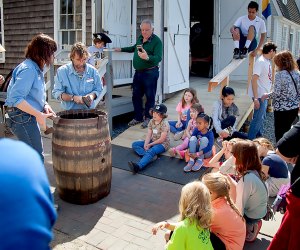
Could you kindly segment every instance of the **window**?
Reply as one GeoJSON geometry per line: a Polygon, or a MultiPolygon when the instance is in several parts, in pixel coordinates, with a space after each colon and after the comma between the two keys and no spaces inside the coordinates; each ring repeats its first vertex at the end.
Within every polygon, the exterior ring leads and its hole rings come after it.
{"type": "Polygon", "coordinates": [[[78,41],[85,42],[83,38],[84,38],[83,33],[85,33],[85,28],[83,24],[84,23],[85,13],[84,7],[85,5],[85,0],[59,0],[58,8],[59,12],[57,16],[56,15],[57,21],[58,41],[62,49],[68,49],[73,44],[78,41]]]}
{"type": "MultiPolygon", "coordinates": [[[[5,47],[4,42],[4,31],[3,14],[3,2],[4,1],[0,0],[0,42],[3,47],[5,47]]],[[[1,52],[0,55],[0,63],[4,63],[5,61],[5,52],[1,52]]]]}

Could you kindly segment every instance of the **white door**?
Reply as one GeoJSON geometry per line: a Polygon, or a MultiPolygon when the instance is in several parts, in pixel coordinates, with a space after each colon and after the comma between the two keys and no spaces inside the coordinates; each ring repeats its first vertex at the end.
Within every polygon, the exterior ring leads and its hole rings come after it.
{"type": "Polygon", "coordinates": [[[230,30],[237,18],[244,15],[247,15],[247,7],[250,1],[222,0],[214,0],[214,16],[215,26],[213,39],[214,49],[214,59],[213,57],[214,65],[214,76],[225,67],[232,59],[234,46],[230,30]]]}
{"type": "MultiPolygon", "coordinates": [[[[134,7],[136,0],[102,0],[102,29],[107,32],[113,43],[107,45],[111,48],[118,47],[125,47],[130,46],[135,43],[135,32],[133,33],[131,32],[136,30],[136,26],[135,17],[132,21],[132,14],[137,13],[132,8],[132,1],[134,7]]],[[[114,86],[123,84],[128,83],[132,83],[132,74],[133,76],[132,63],[133,53],[112,52],[114,80],[114,86]]]]}
{"type": "Polygon", "coordinates": [[[189,38],[190,28],[189,21],[190,5],[189,1],[185,0],[165,0],[164,13],[164,76],[163,80],[164,84],[164,93],[171,93],[189,87],[189,38]]]}

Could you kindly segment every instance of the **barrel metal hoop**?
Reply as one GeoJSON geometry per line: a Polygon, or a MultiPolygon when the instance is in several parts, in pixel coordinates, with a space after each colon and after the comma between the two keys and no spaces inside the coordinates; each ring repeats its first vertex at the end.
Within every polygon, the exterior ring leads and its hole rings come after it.
{"type": "Polygon", "coordinates": [[[70,152],[75,151],[79,151],[92,150],[103,147],[104,145],[108,145],[109,141],[110,143],[110,138],[104,140],[99,143],[94,144],[92,145],[76,147],[65,146],[57,144],[56,143],[52,141],[52,145],[55,146],[56,149],[65,151],[70,152]]]}

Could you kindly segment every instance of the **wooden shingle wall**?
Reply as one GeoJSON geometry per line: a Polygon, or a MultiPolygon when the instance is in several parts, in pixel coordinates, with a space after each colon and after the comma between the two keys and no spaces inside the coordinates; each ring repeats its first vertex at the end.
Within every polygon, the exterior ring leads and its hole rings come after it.
{"type": "Polygon", "coordinates": [[[154,15],[154,1],[152,0],[137,0],[137,37],[141,34],[140,29],[140,25],[142,20],[147,19],[149,19],[153,21],[154,15]]]}
{"type": "Polygon", "coordinates": [[[32,38],[35,35],[40,32],[44,33],[53,37],[54,28],[53,27],[54,23],[53,16],[53,0],[3,0],[3,13],[4,29],[5,47],[6,51],[5,56],[5,63],[0,63],[0,74],[6,75],[24,59],[24,50],[28,43],[32,38]]]}

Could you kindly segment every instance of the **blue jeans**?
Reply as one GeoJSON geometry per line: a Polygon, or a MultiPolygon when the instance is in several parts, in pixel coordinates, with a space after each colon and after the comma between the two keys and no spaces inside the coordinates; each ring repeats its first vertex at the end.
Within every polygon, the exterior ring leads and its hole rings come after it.
{"type": "Polygon", "coordinates": [[[177,126],[175,126],[177,122],[178,121],[169,121],[170,128],[170,132],[174,133],[175,134],[178,132],[182,131],[183,129],[184,131],[187,126],[187,121],[182,121],[181,119],[182,125],[182,126],[178,128],[175,127],[177,126]]]}
{"type": "Polygon", "coordinates": [[[144,149],[144,145],[145,141],[136,141],[132,143],[132,147],[135,152],[140,156],[142,157],[138,163],[137,163],[140,169],[142,169],[145,167],[152,161],[153,157],[166,151],[163,145],[161,144],[157,144],[153,146],[148,150],[147,151],[144,149]]]}
{"type": "Polygon", "coordinates": [[[11,130],[17,137],[20,140],[24,142],[30,146],[38,152],[43,162],[44,162],[43,145],[41,136],[40,131],[40,129],[35,117],[27,113],[20,110],[21,109],[14,108],[14,111],[8,112],[7,113],[9,117],[6,121],[6,122],[8,126],[11,130]]]}
{"type": "Polygon", "coordinates": [[[147,70],[141,71],[136,71],[134,75],[133,82],[132,86],[133,88],[132,100],[134,108],[134,118],[139,121],[143,121],[143,96],[145,95],[146,97],[145,110],[144,114],[146,118],[150,118],[151,120],[151,116],[149,112],[150,108],[154,107],[155,102],[155,98],[157,87],[157,82],[159,75],[159,71],[158,67],[155,67],[155,68],[147,70]]]}
{"type": "Polygon", "coordinates": [[[186,129],[187,126],[190,119],[191,119],[190,114],[190,109],[188,109],[187,113],[187,117],[186,121],[182,121],[181,119],[181,121],[183,125],[182,127],[178,128],[175,127],[175,126],[177,122],[178,121],[169,121],[170,128],[170,132],[174,133],[175,135],[178,131],[179,132],[186,129]]]}
{"type": "Polygon", "coordinates": [[[254,109],[254,112],[252,121],[251,121],[249,130],[248,135],[249,140],[252,140],[258,137],[262,136],[263,132],[263,126],[266,115],[266,111],[268,103],[268,100],[264,100],[263,103],[259,97],[258,101],[259,99],[260,106],[258,110],[254,109]]]}
{"type": "MultiPolygon", "coordinates": [[[[191,153],[195,153],[200,151],[206,147],[207,147],[209,142],[207,137],[202,137],[198,140],[196,136],[192,136],[189,141],[189,152],[191,153]]],[[[212,155],[212,150],[210,150],[210,151],[206,153],[199,156],[198,158],[202,159],[211,157],[212,155]]]]}

